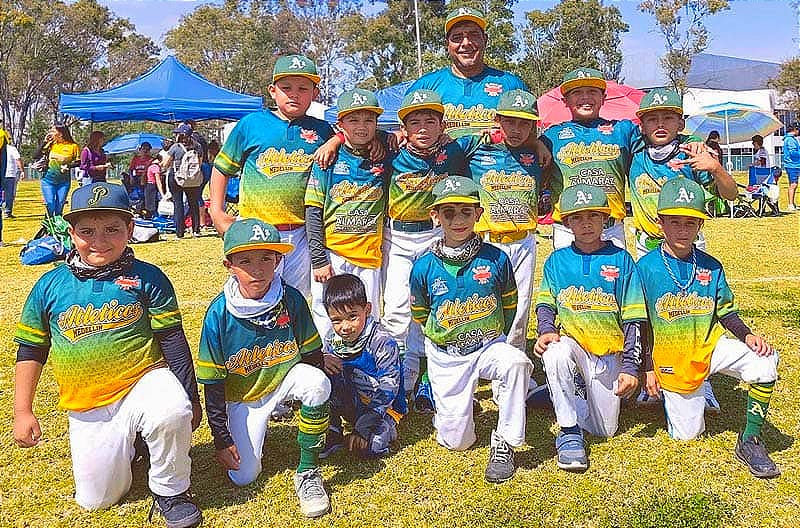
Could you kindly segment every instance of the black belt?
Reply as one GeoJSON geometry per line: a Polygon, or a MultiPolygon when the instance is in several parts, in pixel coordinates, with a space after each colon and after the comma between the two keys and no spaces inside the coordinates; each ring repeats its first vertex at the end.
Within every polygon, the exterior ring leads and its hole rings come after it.
{"type": "Polygon", "coordinates": [[[391,228],[398,231],[414,233],[422,232],[432,230],[434,226],[432,220],[416,221],[403,221],[390,219],[390,224],[391,228]]]}

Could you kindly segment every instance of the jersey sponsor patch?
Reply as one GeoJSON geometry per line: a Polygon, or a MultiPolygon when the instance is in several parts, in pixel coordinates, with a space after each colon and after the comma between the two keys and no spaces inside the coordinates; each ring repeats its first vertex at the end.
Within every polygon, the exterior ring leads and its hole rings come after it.
{"type": "Polygon", "coordinates": [[[312,144],[318,141],[319,139],[318,133],[314,130],[305,129],[301,128],[300,133],[300,137],[308,143],[312,144]]]}
{"type": "Polygon", "coordinates": [[[522,165],[527,166],[531,166],[535,161],[535,156],[532,154],[521,154],[519,160],[522,165]]]}
{"type": "MultiPolygon", "coordinates": [[[[444,295],[449,292],[449,288],[445,279],[440,278],[436,278],[431,285],[431,293],[434,295],[444,295]]],[[[412,300],[413,303],[413,297],[412,300]]]]}
{"type": "Polygon", "coordinates": [[[608,124],[598,125],[597,130],[601,133],[605,135],[611,135],[613,132],[614,127],[613,124],[608,124]]]}
{"type": "Polygon", "coordinates": [[[711,270],[703,268],[698,268],[696,272],[696,279],[700,284],[704,286],[708,286],[712,278],[711,270]]]}
{"type": "Polygon", "coordinates": [[[333,174],[340,175],[350,175],[350,167],[346,162],[340,161],[334,165],[333,170],[333,174]]]}
{"type": "Polygon", "coordinates": [[[558,139],[562,140],[575,138],[575,134],[574,133],[571,129],[567,128],[560,130],[558,134],[558,139]]]}
{"type": "Polygon", "coordinates": [[[487,264],[483,266],[478,266],[472,269],[473,273],[473,279],[480,284],[487,284],[492,275],[490,268],[487,264]]]}
{"type": "Polygon", "coordinates": [[[674,371],[672,366],[661,366],[660,368],[659,366],[659,371],[664,374],[674,374],[674,371]]]}
{"type": "Polygon", "coordinates": [[[436,156],[434,162],[437,165],[441,165],[445,163],[448,159],[448,155],[446,151],[442,150],[436,156]]]}
{"type": "Polygon", "coordinates": [[[385,169],[384,165],[381,163],[379,164],[373,164],[370,170],[371,173],[376,175],[380,175],[384,173],[385,169]]]}
{"type": "Polygon", "coordinates": [[[484,86],[484,92],[490,96],[495,97],[499,96],[503,91],[503,86],[498,83],[486,83],[484,86]]]}
{"type": "Polygon", "coordinates": [[[122,276],[114,280],[114,284],[115,284],[125,291],[135,288],[137,289],[141,287],[141,280],[138,276],[136,277],[126,277],[122,276]]]}
{"type": "Polygon", "coordinates": [[[612,265],[601,265],[601,269],[600,274],[607,282],[613,282],[620,276],[619,267],[612,265]]]}
{"type": "Polygon", "coordinates": [[[490,166],[495,165],[496,161],[492,156],[488,155],[483,155],[479,157],[477,157],[478,162],[483,166],[490,166]]]}

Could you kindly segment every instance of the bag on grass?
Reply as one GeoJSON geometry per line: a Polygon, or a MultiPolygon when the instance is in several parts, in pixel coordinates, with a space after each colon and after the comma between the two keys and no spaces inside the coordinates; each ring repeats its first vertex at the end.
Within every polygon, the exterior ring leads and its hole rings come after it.
{"type": "Polygon", "coordinates": [[[162,198],[158,203],[157,210],[158,215],[163,216],[174,216],[174,203],[169,199],[162,198]]]}
{"type": "Polygon", "coordinates": [[[187,188],[191,188],[200,187],[203,182],[203,175],[201,169],[201,162],[197,150],[193,148],[189,149],[182,145],[184,149],[184,153],[181,160],[180,166],[176,167],[174,177],[177,184],[182,187],[187,188]]]}
{"type": "Polygon", "coordinates": [[[137,243],[154,242],[159,240],[159,230],[157,227],[143,226],[136,222],[133,231],[131,241],[133,243],[137,243]]]}
{"type": "Polygon", "coordinates": [[[65,258],[67,252],[59,240],[55,236],[48,235],[43,237],[34,239],[28,242],[22,249],[20,253],[20,260],[23,265],[35,265],[44,264],[57,261],[65,258]]]}

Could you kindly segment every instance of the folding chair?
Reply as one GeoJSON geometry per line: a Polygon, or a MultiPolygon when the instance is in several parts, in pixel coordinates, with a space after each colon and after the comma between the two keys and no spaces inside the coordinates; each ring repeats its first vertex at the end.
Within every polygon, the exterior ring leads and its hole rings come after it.
{"type": "Polygon", "coordinates": [[[744,194],[758,217],[763,217],[767,207],[769,207],[774,215],[778,215],[779,211],[778,207],[779,189],[777,182],[777,178],[780,174],[781,169],[777,167],[773,168],[767,167],[757,167],[751,166],[749,169],[749,179],[744,194]]]}

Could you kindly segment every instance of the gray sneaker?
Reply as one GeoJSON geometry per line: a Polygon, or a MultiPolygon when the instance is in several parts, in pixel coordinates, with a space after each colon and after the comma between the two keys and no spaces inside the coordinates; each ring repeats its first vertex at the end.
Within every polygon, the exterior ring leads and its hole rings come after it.
{"type": "Polygon", "coordinates": [[[491,444],[489,460],[485,472],[485,480],[492,483],[500,483],[510,479],[515,474],[514,455],[513,448],[501,437],[493,430],[491,440],[491,444]]]}
{"type": "Polygon", "coordinates": [[[317,468],[294,474],[294,487],[299,500],[301,512],[307,517],[313,518],[322,516],[330,511],[330,500],[324,488],[321,471],[318,467],[317,468]]]}

